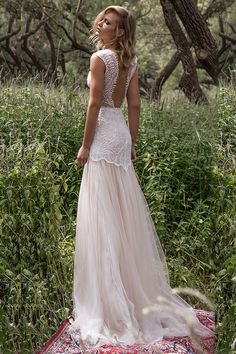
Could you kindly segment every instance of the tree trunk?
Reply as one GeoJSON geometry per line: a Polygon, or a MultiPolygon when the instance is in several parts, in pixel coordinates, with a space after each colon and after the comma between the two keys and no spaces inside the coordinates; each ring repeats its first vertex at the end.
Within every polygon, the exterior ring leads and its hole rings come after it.
{"type": "MultiPolygon", "coordinates": [[[[225,0],[227,1],[219,0],[212,0],[202,15],[204,20],[207,21],[211,17],[219,13],[219,25],[220,31],[219,35],[222,37],[222,41],[221,48],[218,49],[218,75],[220,75],[223,67],[224,69],[223,77],[228,76],[230,80],[230,75],[229,64],[233,65],[234,60],[234,56],[227,56],[226,60],[224,58],[220,60],[220,58],[224,52],[231,48],[232,51],[232,46],[236,41],[231,37],[225,35],[223,23],[222,14],[226,9],[232,5],[235,0],[225,0]],[[226,69],[224,67],[227,62],[226,69]],[[229,42],[230,44],[226,43],[229,42]]],[[[168,64],[164,68],[157,76],[152,86],[151,92],[150,99],[156,99],[159,101],[160,99],[162,87],[171,74],[174,70],[178,64],[181,58],[180,54],[177,50],[172,56],[168,64]]],[[[209,86],[210,85],[217,85],[218,81],[210,79],[206,79],[201,81],[201,83],[205,83],[209,86]]],[[[230,23],[229,25],[233,33],[236,33],[236,31],[230,23]]],[[[202,68],[201,62],[199,65],[197,63],[196,68],[202,68]]],[[[197,5],[198,0],[194,0],[195,4],[197,5]]]]}
{"type": "Polygon", "coordinates": [[[179,86],[184,93],[190,101],[196,102],[207,102],[207,99],[202,90],[199,83],[196,69],[195,65],[190,48],[190,45],[176,17],[175,9],[172,5],[171,0],[160,0],[163,11],[166,24],[170,31],[181,57],[181,61],[183,66],[184,72],[179,84],[179,86]]]}
{"type": "Polygon", "coordinates": [[[208,73],[217,84],[218,82],[218,50],[217,45],[208,27],[203,15],[199,11],[196,4],[193,0],[170,0],[174,8],[185,28],[188,35],[192,42],[198,60],[201,65],[208,73]]]}
{"type": "Polygon", "coordinates": [[[162,70],[156,78],[152,86],[150,98],[151,100],[153,99],[157,99],[157,101],[160,101],[162,87],[171,74],[178,64],[181,58],[181,52],[177,50],[172,56],[170,60],[167,64],[162,70]]]}

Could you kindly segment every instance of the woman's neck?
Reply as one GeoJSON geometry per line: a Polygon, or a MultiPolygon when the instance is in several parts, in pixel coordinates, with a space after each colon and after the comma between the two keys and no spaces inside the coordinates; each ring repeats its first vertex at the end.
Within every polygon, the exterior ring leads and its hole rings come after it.
{"type": "Polygon", "coordinates": [[[116,51],[116,47],[112,46],[111,47],[108,43],[107,46],[105,43],[104,48],[105,49],[109,49],[113,51],[116,51]]]}

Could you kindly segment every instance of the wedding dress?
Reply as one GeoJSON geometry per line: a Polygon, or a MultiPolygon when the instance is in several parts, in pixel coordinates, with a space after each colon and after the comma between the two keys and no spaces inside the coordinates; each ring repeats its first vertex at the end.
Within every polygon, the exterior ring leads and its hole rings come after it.
{"type": "Polygon", "coordinates": [[[106,343],[117,345],[131,345],[135,343],[148,343],[161,339],[165,336],[183,336],[191,334],[185,318],[191,319],[196,333],[202,336],[212,336],[213,332],[199,322],[192,307],[178,295],[173,293],[169,281],[168,271],[163,250],[155,230],[148,206],[140,186],[131,158],[131,136],[122,111],[123,100],[121,106],[115,107],[113,96],[119,97],[119,93],[123,92],[122,97],[126,97],[128,86],[137,67],[136,55],[128,71],[127,77],[122,81],[119,68],[119,61],[116,53],[108,48],[92,53],[105,62],[105,77],[103,101],[98,117],[95,134],[90,150],[89,158],[84,166],[78,201],[76,234],[75,242],[73,294],[73,313],[74,321],[70,326],[71,334],[83,340],[86,345],[91,346],[106,343]],[[172,307],[170,312],[167,305],[161,310],[143,313],[143,308],[156,305],[158,296],[166,300],[172,307]]]}

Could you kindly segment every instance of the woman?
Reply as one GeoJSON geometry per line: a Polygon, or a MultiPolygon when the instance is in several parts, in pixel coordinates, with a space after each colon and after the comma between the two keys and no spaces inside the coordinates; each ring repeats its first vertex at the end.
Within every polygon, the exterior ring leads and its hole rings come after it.
{"type": "Polygon", "coordinates": [[[167,267],[163,250],[156,234],[147,204],[141,189],[132,163],[136,160],[135,146],[139,122],[140,106],[137,60],[135,53],[135,35],[136,23],[133,14],[125,8],[118,6],[109,6],[97,16],[94,22],[92,38],[98,39],[96,52],[91,56],[89,77],[90,93],[83,142],[78,152],[76,164],[84,167],[79,196],[75,249],[73,296],[74,306],[73,315],[75,320],[69,330],[83,340],[88,346],[102,343],[121,344],[148,343],[169,336],[180,336],[189,335],[190,331],[183,316],[192,320],[196,334],[204,336],[212,335],[212,331],[203,326],[196,317],[193,308],[177,295],[173,294],[169,282],[167,267]],[[157,311],[144,314],[143,308],[155,305],[158,297],[164,299],[168,305],[157,311]],[[127,127],[121,107],[126,96],[128,107],[128,125],[127,127]]]}

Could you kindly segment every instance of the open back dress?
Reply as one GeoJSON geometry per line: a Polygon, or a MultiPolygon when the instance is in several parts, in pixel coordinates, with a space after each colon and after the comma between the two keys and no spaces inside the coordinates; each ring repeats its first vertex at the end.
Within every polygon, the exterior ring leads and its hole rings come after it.
{"type": "Polygon", "coordinates": [[[122,109],[129,84],[137,68],[137,59],[136,55],[125,76],[120,67],[118,57],[115,52],[109,49],[103,49],[91,54],[98,56],[105,64],[103,102],[98,115],[95,134],[90,150],[89,158],[84,166],[80,189],[78,202],[74,260],[73,301],[73,313],[74,321],[70,326],[71,334],[84,342],[88,347],[108,343],[116,345],[131,345],[137,343],[149,343],[161,339],[165,336],[181,336],[190,335],[190,331],[185,319],[191,319],[196,333],[201,336],[212,336],[213,332],[199,322],[192,307],[178,295],[173,293],[170,286],[167,266],[164,253],[154,226],[146,200],[140,186],[131,158],[131,136],[122,109]],[[143,309],[157,304],[157,297],[166,301],[164,307],[144,314],[143,309]]]}

